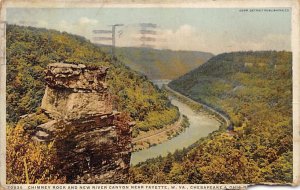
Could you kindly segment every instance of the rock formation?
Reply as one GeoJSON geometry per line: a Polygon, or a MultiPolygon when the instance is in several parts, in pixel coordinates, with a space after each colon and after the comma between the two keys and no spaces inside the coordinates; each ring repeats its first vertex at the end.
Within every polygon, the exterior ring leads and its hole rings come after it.
{"type": "Polygon", "coordinates": [[[58,157],[61,163],[60,167],[70,183],[126,183],[127,181],[131,152],[131,128],[132,124],[120,117],[120,113],[113,111],[112,102],[105,83],[107,67],[100,67],[60,63],[55,63],[48,65],[45,79],[47,84],[41,107],[51,120],[48,122],[36,127],[36,131],[33,139],[40,141],[46,141],[55,140],[58,145],[58,157]]]}

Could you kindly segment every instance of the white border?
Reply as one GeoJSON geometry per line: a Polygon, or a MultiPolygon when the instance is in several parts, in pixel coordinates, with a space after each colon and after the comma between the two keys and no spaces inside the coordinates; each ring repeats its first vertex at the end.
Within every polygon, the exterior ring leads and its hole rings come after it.
{"type": "MultiPolygon", "coordinates": [[[[207,0],[185,0],[184,2],[181,0],[165,0],[163,4],[158,0],[151,0],[147,3],[141,0],[132,1],[128,0],[113,0],[109,2],[96,0],[90,0],[83,2],[79,0],[55,0],[51,2],[39,0],[32,1],[12,0],[8,0],[2,3],[1,12],[1,21],[5,20],[5,9],[11,7],[49,8],[80,8],[84,7],[89,8],[118,8],[131,7],[148,8],[152,7],[171,8],[245,8],[284,7],[292,7],[292,36],[293,68],[293,151],[293,181],[294,181],[293,185],[300,184],[300,177],[299,173],[300,169],[300,148],[299,144],[300,140],[300,95],[299,91],[300,79],[298,73],[300,73],[299,56],[300,43],[299,38],[300,34],[299,25],[300,16],[299,15],[299,0],[255,0],[251,1],[241,0],[217,0],[213,1],[207,0]]],[[[6,93],[6,71],[5,60],[0,60],[0,92],[0,105],[2,105],[2,109],[0,109],[0,123],[1,127],[0,140],[0,187],[6,183],[5,153],[6,147],[6,93]]],[[[208,185],[204,184],[203,187],[224,187],[224,185],[208,185]]],[[[233,185],[228,184],[227,187],[245,187],[245,185],[233,185]]],[[[20,185],[24,189],[36,186],[20,185]]],[[[137,185],[129,185],[130,189],[136,189],[137,185]]],[[[173,186],[177,189],[181,185],[166,185],[169,187],[173,186]]],[[[148,184],[146,185],[139,185],[145,188],[152,185],[148,184]]],[[[192,185],[184,185],[186,188],[191,189],[192,185]]],[[[116,185],[103,185],[106,187],[112,187],[116,185]]],[[[152,184],[153,188],[159,184],[152,184]]],[[[85,185],[86,187],[90,186],[91,187],[95,185],[85,185]]],[[[127,185],[119,185],[119,187],[123,187],[127,185]]],[[[51,185],[44,185],[47,186],[56,187],[51,185]]],[[[70,185],[60,185],[67,187],[70,185]]],[[[6,42],[0,42],[2,45],[6,42]]],[[[80,187],[80,185],[72,185],[75,186],[80,187]]],[[[98,186],[104,186],[99,184],[98,186]]]]}
{"type": "Polygon", "coordinates": [[[213,0],[215,1],[207,0],[184,0],[186,1],[178,0],[163,0],[163,4],[161,0],[150,0],[146,1],[140,0],[112,0],[108,1],[102,0],[89,0],[85,1],[75,0],[54,0],[50,2],[45,1],[41,0],[32,1],[16,0],[8,0],[4,2],[5,7],[16,7],[47,8],[80,8],[84,7],[89,8],[125,8],[123,7],[132,8],[151,8],[155,7],[164,8],[243,8],[272,7],[293,7],[297,5],[297,0],[254,0],[250,1],[242,0],[213,0]]]}
{"type": "Polygon", "coordinates": [[[300,128],[300,75],[299,77],[300,70],[300,62],[299,64],[300,58],[299,54],[300,52],[300,39],[299,41],[300,34],[299,21],[300,23],[299,6],[299,2],[293,7],[292,18],[292,33],[291,38],[292,42],[293,60],[293,183],[299,185],[300,183],[300,128]]]}
{"type": "MultiPolygon", "coordinates": [[[[0,113],[0,163],[0,189],[3,183],[4,184],[5,184],[6,176],[6,127],[6,58],[5,56],[4,58],[0,56],[0,106],[1,104],[0,113]]],[[[2,8],[0,14],[1,21],[5,21],[6,9],[2,8]]],[[[2,41],[0,41],[0,46],[5,48],[5,53],[6,51],[6,40],[2,41]]],[[[6,52],[5,55],[6,56],[6,52]]]]}

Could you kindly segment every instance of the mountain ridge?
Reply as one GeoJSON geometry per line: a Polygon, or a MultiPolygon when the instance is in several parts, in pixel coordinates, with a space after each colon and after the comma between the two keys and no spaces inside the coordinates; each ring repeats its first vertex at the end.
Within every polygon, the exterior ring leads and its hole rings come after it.
{"type": "Polygon", "coordinates": [[[133,183],[162,183],[166,181],[170,183],[217,184],[248,184],[293,183],[293,142],[292,107],[292,53],[284,51],[249,51],[219,54],[192,71],[170,82],[169,87],[193,100],[204,103],[217,110],[227,114],[233,126],[227,129],[222,127],[205,138],[199,139],[199,141],[187,149],[180,150],[163,158],[159,157],[145,162],[135,167],[131,168],[133,183]]]}
{"type": "MultiPolygon", "coordinates": [[[[115,53],[118,58],[122,59],[123,62],[132,69],[141,73],[147,76],[150,80],[167,79],[173,79],[188,72],[202,64],[213,56],[213,54],[208,52],[196,51],[181,50],[159,49],[148,48],[140,47],[115,47],[115,53]]],[[[111,46],[105,46],[98,44],[96,45],[103,51],[107,53],[111,53],[111,46]]]]}

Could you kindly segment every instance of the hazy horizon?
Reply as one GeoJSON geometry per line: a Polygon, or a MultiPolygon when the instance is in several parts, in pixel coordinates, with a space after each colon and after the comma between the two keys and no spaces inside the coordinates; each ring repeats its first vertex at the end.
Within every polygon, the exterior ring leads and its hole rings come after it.
{"type": "MultiPolygon", "coordinates": [[[[279,51],[283,50],[287,51],[291,51],[291,13],[290,9],[283,9],[286,11],[262,12],[244,12],[240,9],[232,8],[224,8],[220,9],[210,8],[7,8],[6,21],[10,24],[39,27],[67,32],[83,36],[95,43],[94,37],[110,37],[111,34],[93,34],[92,30],[112,30],[110,25],[117,24],[123,24],[123,26],[117,27],[116,34],[116,46],[121,47],[138,47],[142,45],[142,39],[141,30],[154,30],[156,35],[146,35],[146,37],[151,37],[155,38],[145,43],[155,49],[181,50],[186,51],[199,51],[219,54],[224,52],[245,51],[257,51],[272,50],[279,51]],[[155,28],[141,27],[141,23],[147,23],[156,24],[155,28]]],[[[109,40],[107,43],[102,42],[100,43],[109,45],[109,40]]]]}
{"type": "MultiPolygon", "coordinates": [[[[175,50],[164,48],[147,47],[133,46],[118,46],[115,48],[142,48],[149,49],[160,50],[173,51],[177,51],[196,52],[209,53],[215,56],[221,54],[226,53],[243,52],[249,52],[254,51],[252,52],[263,51],[274,51],[278,52],[282,51],[291,52],[291,50],[276,50],[270,49],[254,50],[250,50],[252,49],[246,50],[238,50],[234,51],[220,52],[215,54],[215,53],[205,51],[197,50],[175,50]]],[[[94,44],[100,46],[107,47],[111,47],[111,45],[95,43],[96,42],[91,42],[94,44]]]]}

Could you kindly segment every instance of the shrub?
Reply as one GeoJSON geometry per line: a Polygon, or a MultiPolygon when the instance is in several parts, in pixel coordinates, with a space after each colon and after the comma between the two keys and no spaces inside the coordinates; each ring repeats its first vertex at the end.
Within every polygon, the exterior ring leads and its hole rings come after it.
{"type": "Polygon", "coordinates": [[[31,139],[25,132],[22,125],[19,124],[15,127],[7,126],[7,145],[6,149],[7,179],[7,184],[25,184],[23,183],[32,184],[40,184],[44,183],[53,184],[65,183],[66,179],[61,173],[60,175],[58,168],[55,167],[57,163],[56,152],[54,146],[54,142],[47,144],[40,142],[36,142],[31,139]]]}

